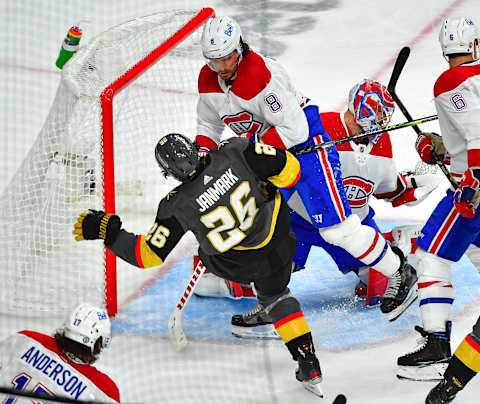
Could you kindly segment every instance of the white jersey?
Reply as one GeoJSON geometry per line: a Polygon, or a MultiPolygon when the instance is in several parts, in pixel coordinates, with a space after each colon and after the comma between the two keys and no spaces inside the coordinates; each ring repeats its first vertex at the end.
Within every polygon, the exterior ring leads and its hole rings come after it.
{"type": "MultiPolygon", "coordinates": [[[[371,141],[366,145],[357,143],[353,141],[340,144],[336,146],[340,157],[343,182],[347,197],[353,213],[357,214],[362,220],[366,217],[369,211],[368,205],[370,197],[374,195],[382,199],[391,198],[397,195],[407,187],[401,185],[403,180],[398,173],[393,158],[392,145],[388,133],[384,133],[374,145],[371,141]]],[[[348,130],[343,118],[343,114],[335,112],[320,113],[323,127],[333,140],[351,135],[348,130]]]]}
{"type": "Polygon", "coordinates": [[[296,89],[285,69],[278,62],[249,50],[240,63],[234,79],[229,85],[206,65],[201,70],[198,81],[199,99],[197,107],[197,139],[202,147],[211,148],[220,141],[225,124],[238,135],[247,137],[256,136],[257,141],[262,139],[263,143],[287,149],[307,140],[309,131],[306,117],[302,109],[305,99],[296,89]]]}
{"type": "Polygon", "coordinates": [[[109,402],[120,402],[119,391],[115,383],[105,374],[99,371],[91,365],[74,363],[59,349],[54,338],[44,334],[32,331],[22,331],[11,336],[0,343],[0,386],[11,386],[16,389],[54,396],[65,397],[77,400],[93,400],[109,402]]]}
{"type": "MultiPolygon", "coordinates": [[[[435,104],[439,118],[439,123],[444,144],[451,157],[451,172],[454,177],[461,178],[468,166],[467,151],[471,150],[480,149],[480,61],[474,61],[451,68],[443,73],[437,80],[434,87],[435,104]]],[[[477,166],[480,166],[480,158],[477,166]]]]}

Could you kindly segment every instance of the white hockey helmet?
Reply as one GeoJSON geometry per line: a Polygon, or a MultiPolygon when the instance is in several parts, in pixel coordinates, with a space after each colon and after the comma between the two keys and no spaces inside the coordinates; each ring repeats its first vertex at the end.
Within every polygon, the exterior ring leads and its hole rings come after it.
{"type": "Polygon", "coordinates": [[[102,344],[101,348],[109,348],[111,337],[111,325],[109,317],[105,309],[95,307],[87,303],[83,303],[76,307],[71,313],[68,318],[64,328],[64,336],[70,339],[88,347],[93,351],[98,338],[102,337],[102,344]]]}
{"type": "Polygon", "coordinates": [[[242,48],[240,40],[241,36],[241,29],[237,22],[228,16],[222,16],[208,19],[204,26],[204,27],[201,39],[201,44],[203,56],[208,59],[217,59],[225,57],[235,50],[237,50],[238,54],[242,56],[242,48]]]}
{"type": "MultiPolygon", "coordinates": [[[[352,87],[349,93],[348,104],[348,109],[353,115],[357,124],[360,125],[365,133],[376,130],[382,129],[387,126],[394,112],[394,101],[392,97],[385,86],[377,81],[365,79],[352,87]]],[[[370,138],[370,141],[376,143],[382,134],[370,138]]]]}
{"type": "Polygon", "coordinates": [[[478,28],[472,20],[466,17],[459,18],[447,18],[442,23],[439,35],[439,40],[442,50],[444,56],[460,53],[474,53],[474,44],[477,39],[477,45],[478,47],[479,32],[478,28]]]}

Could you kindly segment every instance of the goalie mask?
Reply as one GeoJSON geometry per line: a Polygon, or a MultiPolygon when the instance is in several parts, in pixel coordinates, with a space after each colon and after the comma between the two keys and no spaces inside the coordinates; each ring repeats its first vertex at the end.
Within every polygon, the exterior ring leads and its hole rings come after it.
{"type": "MultiPolygon", "coordinates": [[[[348,109],[354,116],[356,123],[362,128],[365,133],[385,128],[389,123],[394,111],[394,101],[385,86],[376,81],[366,79],[356,85],[349,91],[348,109]]],[[[380,134],[370,137],[370,141],[374,143],[378,141],[382,134],[380,134]]]]}
{"type": "Polygon", "coordinates": [[[242,54],[241,35],[241,29],[235,20],[227,16],[210,18],[205,24],[201,39],[201,44],[203,56],[207,59],[207,64],[212,70],[217,71],[218,69],[217,63],[219,59],[226,57],[236,50],[240,58],[242,54]]]}
{"type": "Polygon", "coordinates": [[[102,340],[102,349],[106,348],[110,345],[111,335],[111,326],[109,317],[105,309],[98,308],[88,304],[84,303],[75,308],[73,312],[69,316],[66,324],[64,328],[64,336],[70,339],[88,347],[94,352],[94,348],[97,341],[101,336],[102,340]]]}
{"type": "Polygon", "coordinates": [[[456,19],[447,19],[443,21],[439,35],[439,40],[444,57],[454,54],[463,53],[473,54],[475,60],[479,58],[478,47],[479,32],[477,27],[471,19],[464,17],[456,19]],[[475,42],[477,45],[475,48],[475,42]]]}
{"type": "Polygon", "coordinates": [[[200,160],[198,154],[198,150],[190,140],[183,135],[175,133],[171,133],[160,139],[155,148],[155,156],[158,163],[165,175],[170,175],[180,181],[184,181],[194,176],[198,169],[200,164],[200,160]]]}

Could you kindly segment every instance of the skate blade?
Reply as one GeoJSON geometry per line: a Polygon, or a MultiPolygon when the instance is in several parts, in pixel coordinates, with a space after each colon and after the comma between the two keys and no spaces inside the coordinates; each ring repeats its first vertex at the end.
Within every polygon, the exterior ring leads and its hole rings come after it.
{"type": "Polygon", "coordinates": [[[267,324],[269,325],[264,325],[252,327],[244,327],[232,325],[231,331],[234,336],[239,338],[250,339],[281,339],[280,335],[276,331],[272,324],[267,324]]]}
{"type": "Polygon", "coordinates": [[[434,364],[421,366],[398,366],[397,373],[397,378],[404,380],[420,381],[431,382],[437,382],[443,380],[443,375],[449,363],[438,363],[434,364]]]}
{"type": "Polygon", "coordinates": [[[320,386],[322,379],[321,377],[316,377],[312,379],[307,381],[303,381],[301,382],[304,388],[322,399],[324,396],[323,392],[320,386]]]}
{"type": "Polygon", "coordinates": [[[415,284],[410,291],[409,295],[407,297],[403,303],[395,309],[388,313],[388,320],[391,322],[395,321],[398,318],[403,314],[418,297],[418,288],[417,284],[415,284]]]}

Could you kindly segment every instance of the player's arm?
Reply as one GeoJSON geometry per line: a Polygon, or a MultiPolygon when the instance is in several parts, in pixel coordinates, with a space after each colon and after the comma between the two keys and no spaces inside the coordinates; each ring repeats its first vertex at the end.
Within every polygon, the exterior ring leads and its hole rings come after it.
{"type": "Polygon", "coordinates": [[[293,89],[286,88],[286,83],[290,82],[287,72],[280,66],[265,89],[259,94],[258,101],[259,114],[272,126],[256,140],[283,149],[288,149],[295,145],[306,141],[308,136],[308,124],[304,113],[300,105],[299,98],[293,89]]]}
{"type": "Polygon", "coordinates": [[[197,135],[195,139],[199,146],[199,153],[205,153],[209,150],[214,147],[220,142],[222,133],[225,126],[214,109],[205,98],[205,96],[200,95],[197,105],[197,135]]]}
{"type": "Polygon", "coordinates": [[[147,235],[136,235],[121,228],[121,222],[118,216],[99,211],[90,210],[88,213],[82,213],[78,218],[75,224],[73,233],[77,241],[88,240],[103,239],[108,249],[118,257],[131,264],[140,268],[148,268],[161,265],[171,251],[182,237],[185,232],[179,222],[175,217],[160,218],[158,214],[154,224],[147,235]]]}
{"type": "Polygon", "coordinates": [[[454,90],[442,93],[442,82],[439,83],[442,75],[435,85],[435,103],[439,116],[441,126],[446,124],[455,130],[455,134],[465,141],[467,148],[467,168],[464,172],[454,196],[454,205],[457,211],[463,216],[467,218],[472,218],[476,216],[477,211],[480,201],[480,123],[478,119],[480,112],[480,98],[478,95],[478,89],[472,88],[473,84],[466,84],[458,87],[454,90]]]}
{"type": "Polygon", "coordinates": [[[293,186],[299,179],[301,172],[300,165],[297,159],[288,151],[264,144],[251,142],[248,145],[244,152],[245,157],[248,164],[251,168],[261,179],[270,181],[274,185],[278,187],[285,188],[293,186]]]}

